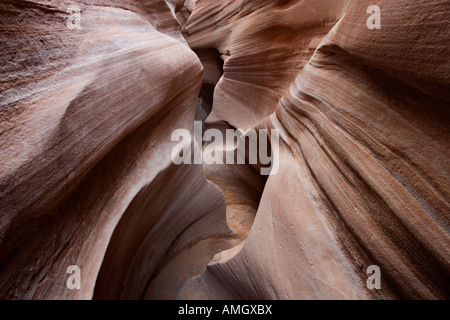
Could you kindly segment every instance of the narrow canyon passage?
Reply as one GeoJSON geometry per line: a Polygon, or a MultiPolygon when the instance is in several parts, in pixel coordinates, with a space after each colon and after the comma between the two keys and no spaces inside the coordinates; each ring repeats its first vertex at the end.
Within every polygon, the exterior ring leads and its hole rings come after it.
{"type": "Polygon", "coordinates": [[[450,51],[450,1],[314,0],[91,0],[69,1],[43,0],[5,0],[0,3],[0,261],[0,299],[98,300],[225,299],[259,300],[292,299],[382,300],[389,299],[448,299],[450,295],[450,51]],[[202,149],[203,161],[194,161],[202,149]],[[239,138],[225,139],[230,131],[239,138]]]}
{"type": "MultiPolygon", "coordinates": [[[[160,266],[147,287],[143,298],[152,300],[157,299],[175,299],[183,285],[191,278],[198,277],[205,271],[207,266],[218,253],[226,254],[226,251],[239,246],[246,239],[251,228],[255,217],[266,181],[266,177],[260,175],[257,170],[248,165],[226,164],[226,154],[223,154],[223,164],[202,164],[204,174],[206,179],[217,186],[223,194],[226,206],[226,221],[231,231],[226,233],[195,241],[188,246],[169,262],[160,266]]],[[[203,139],[205,130],[217,129],[222,133],[222,137],[226,137],[226,130],[237,130],[226,123],[209,116],[214,109],[214,89],[223,76],[223,61],[219,52],[215,49],[203,49],[196,52],[204,68],[204,72],[195,119],[202,122],[203,139]]],[[[216,152],[226,149],[236,149],[238,144],[246,142],[237,140],[231,147],[226,145],[227,141],[223,142],[216,152]]],[[[204,142],[202,146],[203,152],[209,143],[204,142]]],[[[213,224],[205,227],[214,229],[213,224]]],[[[218,219],[217,224],[224,222],[218,219]]]]}

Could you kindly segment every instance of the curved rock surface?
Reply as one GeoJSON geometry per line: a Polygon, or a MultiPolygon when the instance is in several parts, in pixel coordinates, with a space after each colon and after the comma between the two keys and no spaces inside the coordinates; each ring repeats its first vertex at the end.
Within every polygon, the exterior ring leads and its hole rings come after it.
{"type": "MultiPolygon", "coordinates": [[[[254,224],[245,244],[215,257],[204,274],[187,282],[180,294],[180,298],[249,299],[442,299],[449,297],[450,264],[449,191],[450,164],[449,141],[450,72],[449,26],[449,3],[421,1],[379,2],[383,13],[381,30],[369,30],[366,25],[368,1],[353,1],[341,6],[336,1],[283,1],[284,10],[298,17],[303,14],[295,8],[323,6],[342,17],[318,47],[280,102],[276,111],[258,126],[281,131],[280,172],[268,178],[254,224]],[[368,290],[366,269],[372,265],[380,266],[383,275],[382,290],[368,290]]],[[[245,38],[235,42],[219,41],[217,36],[209,38],[216,47],[237,45],[236,56],[231,55],[224,67],[225,74],[213,105],[215,113],[223,119],[245,126],[239,119],[252,109],[235,86],[240,82],[247,82],[242,87],[253,87],[255,83],[249,74],[235,73],[232,66],[249,66],[240,55],[245,38]],[[232,99],[235,109],[222,102],[222,92],[233,92],[232,99]]],[[[222,13],[211,16],[194,11],[192,17],[203,17],[212,24],[223,20],[222,13]]],[[[249,35],[247,51],[267,53],[267,42],[255,47],[249,35]]],[[[207,43],[202,31],[189,35],[192,43],[207,43]]],[[[266,12],[262,4],[248,15],[256,20],[259,12],[266,12]]],[[[321,10],[324,20],[331,11],[321,10]]],[[[258,102],[275,93],[271,92],[259,98],[258,102]]],[[[261,68],[257,73],[262,74],[269,69],[261,68]]],[[[197,24],[193,20],[191,29],[196,30],[197,24]]],[[[280,74],[287,71],[279,64],[280,74]]],[[[220,22],[215,29],[220,35],[220,22]]]]}
{"type": "Polygon", "coordinates": [[[0,3],[0,75],[0,299],[448,299],[450,295],[450,171],[450,47],[450,1],[251,0],[184,1],[78,0],[81,30],[68,25],[71,21],[70,1],[7,0],[0,3]],[[278,129],[280,133],[279,173],[263,178],[253,165],[173,165],[171,132],[182,127],[193,133],[193,119],[205,121],[204,128],[278,129]],[[372,265],[381,267],[382,290],[368,290],[366,269],[372,265]],[[66,285],[69,265],[78,265],[82,273],[80,290],[69,290],[66,285]],[[381,7],[381,29],[370,30],[366,24],[370,4],[381,7]]]}
{"type": "Polygon", "coordinates": [[[287,91],[289,86],[312,55],[316,46],[343,14],[345,1],[274,1],[270,0],[256,1],[245,0],[233,1],[228,0],[208,1],[196,1],[196,6],[184,28],[189,44],[194,50],[209,49],[213,48],[219,51],[224,62],[224,75],[220,80],[215,90],[213,113],[210,120],[222,120],[237,128],[248,129],[253,127],[276,110],[278,102],[287,91]]]}
{"type": "Polygon", "coordinates": [[[3,1],[0,5],[2,47],[1,51],[2,67],[1,97],[0,206],[1,215],[0,236],[0,297],[11,299],[90,299],[95,294],[96,298],[141,298],[146,284],[142,280],[151,277],[157,266],[192,242],[213,235],[230,232],[225,221],[225,202],[221,191],[203,177],[201,166],[174,166],[169,155],[174,144],[170,140],[172,131],[178,128],[192,129],[203,67],[182,36],[179,25],[165,1],[112,1],[81,1],[81,30],[67,28],[69,2],[51,1],[3,1]],[[82,272],[81,290],[67,290],[68,265],[78,265],[82,272]],[[212,224],[207,220],[215,220],[215,227],[204,227],[212,224]],[[177,182],[172,185],[164,184],[171,179],[177,182]],[[122,289],[122,282],[129,283],[122,289]],[[146,264],[151,257],[151,266],[146,264]]]}

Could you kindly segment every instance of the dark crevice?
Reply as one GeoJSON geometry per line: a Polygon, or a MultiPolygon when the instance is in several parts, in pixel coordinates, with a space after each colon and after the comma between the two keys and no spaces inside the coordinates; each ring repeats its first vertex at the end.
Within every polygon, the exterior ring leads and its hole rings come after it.
{"type": "Polygon", "coordinates": [[[202,87],[199,94],[199,100],[195,120],[205,122],[213,109],[215,87],[224,73],[223,68],[224,62],[221,58],[219,51],[213,48],[208,49],[194,50],[201,62],[204,68],[204,72],[202,84],[202,87]]]}

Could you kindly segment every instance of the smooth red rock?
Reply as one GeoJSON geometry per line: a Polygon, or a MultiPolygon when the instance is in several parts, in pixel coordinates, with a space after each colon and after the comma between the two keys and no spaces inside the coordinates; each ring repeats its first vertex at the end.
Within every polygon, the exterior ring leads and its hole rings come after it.
{"type": "MultiPolygon", "coordinates": [[[[249,3],[231,19],[232,4],[220,10],[225,1],[212,6],[200,1],[186,27],[190,32],[188,39],[194,47],[208,45],[232,52],[224,67],[225,74],[216,91],[214,111],[218,118],[243,126],[251,126],[276,105],[263,102],[275,98],[277,90],[264,93],[271,86],[282,87],[280,80],[269,81],[266,72],[277,67],[277,74],[299,73],[273,113],[258,126],[279,129],[281,134],[280,171],[268,179],[254,223],[247,239],[241,246],[218,255],[203,274],[188,281],[178,295],[185,299],[445,299],[449,297],[450,264],[449,209],[450,177],[449,118],[450,95],[449,2],[401,1],[389,2],[349,1],[345,7],[334,1],[294,1],[249,3]],[[331,17],[341,18],[320,44],[311,37],[303,43],[311,49],[317,48],[307,65],[287,70],[285,57],[299,58],[295,51],[304,49],[293,41],[296,35],[301,38],[302,29],[289,38],[290,52],[269,30],[265,43],[250,30],[284,23],[284,16],[280,14],[273,24],[271,18],[275,13],[288,12],[303,26],[305,10],[300,9],[319,8],[317,25],[331,17]],[[378,3],[382,10],[382,30],[369,30],[366,25],[367,6],[378,3]],[[368,290],[366,269],[371,265],[379,265],[382,273],[382,290],[368,290]],[[283,48],[284,53],[272,64],[268,53],[283,48]],[[238,28],[245,20],[247,28],[238,28]],[[255,83],[265,83],[258,89],[255,83]],[[211,26],[206,33],[203,26],[211,26]]],[[[292,21],[287,24],[289,30],[295,26],[292,21]]],[[[236,8],[246,2],[235,1],[236,8]]],[[[288,33],[278,29],[279,37],[288,33]]]]}
{"type": "Polygon", "coordinates": [[[183,1],[94,0],[76,1],[81,10],[81,30],[67,28],[69,1],[40,0],[26,1],[3,0],[0,6],[0,252],[0,299],[448,299],[450,278],[450,138],[449,129],[450,110],[450,2],[446,1],[247,0],[183,1]],[[207,120],[203,128],[278,129],[280,133],[280,168],[277,174],[261,178],[257,165],[173,165],[171,133],[181,127],[193,132],[193,119],[207,120]],[[68,265],[81,266],[81,290],[69,290],[66,285],[68,265]],[[366,269],[373,264],[381,267],[381,290],[368,290],[366,269]],[[381,7],[381,29],[370,30],[366,24],[370,4],[381,7]]]}
{"type": "Polygon", "coordinates": [[[0,5],[2,47],[1,51],[2,67],[0,126],[0,297],[4,299],[84,299],[95,298],[140,298],[147,280],[158,266],[189,244],[208,236],[230,232],[225,221],[225,203],[220,190],[204,178],[201,166],[174,167],[169,156],[174,143],[170,141],[172,131],[179,128],[192,129],[203,68],[194,52],[190,50],[181,33],[181,28],[164,1],[80,1],[82,30],[69,30],[66,25],[69,14],[65,12],[70,2],[50,1],[3,1],[0,5]],[[78,265],[81,269],[81,290],[67,290],[68,265],[78,265]],[[171,186],[160,182],[173,179],[171,186]],[[147,264],[150,254],[152,267],[147,264]],[[215,225],[208,227],[212,218],[215,225]]]}

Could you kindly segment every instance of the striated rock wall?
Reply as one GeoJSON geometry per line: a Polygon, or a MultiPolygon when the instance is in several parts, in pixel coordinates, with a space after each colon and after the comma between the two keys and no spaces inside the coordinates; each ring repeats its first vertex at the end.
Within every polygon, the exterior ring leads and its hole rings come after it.
{"type": "Polygon", "coordinates": [[[213,113],[209,121],[224,121],[234,127],[244,129],[252,128],[276,110],[279,99],[287,92],[289,86],[312,55],[316,47],[342,15],[346,1],[268,1],[233,0],[205,1],[196,1],[196,6],[184,28],[187,40],[194,50],[214,48],[219,51],[224,62],[224,75],[220,80],[215,90],[213,113]]]}
{"type": "Polygon", "coordinates": [[[81,1],[77,3],[81,9],[81,29],[67,28],[69,1],[3,1],[0,5],[1,25],[1,64],[0,201],[0,297],[10,299],[92,299],[95,289],[97,298],[140,298],[146,284],[141,281],[150,278],[158,265],[191,242],[213,234],[230,232],[225,223],[225,203],[222,193],[203,177],[201,166],[174,168],[169,154],[174,144],[170,140],[172,131],[178,128],[192,129],[203,68],[195,54],[190,50],[168,5],[163,1],[81,1]],[[82,272],[81,290],[68,290],[66,285],[68,265],[78,265],[82,272]],[[203,228],[208,219],[215,219],[217,227],[203,228]],[[178,184],[161,186],[161,181],[176,180],[178,184]],[[122,289],[123,282],[129,283],[122,289]]]}
{"type": "Polygon", "coordinates": [[[448,299],[450,278],[449,173],[450,39],[450,1],[251,0],[182,1],[88,0],[75,2],[80,10],[80,28],[73,26],[73,1],[35,0],[4,0],[0,5],[0,294],[1,299],[319,299],[448,299]],[[171,133],[181,127],[193,132],[193,119],[207,120],[203,128],[279,129],[280,135],[280,171],[269,177],[261,177],[253,165],[173,165],[171,133]],[[368,266],[379,265],[382,277],[381,291],[367,289],[368,266]],[[66,285],[69,265],[78,265],[82,273],[80,290],[69,290],[66,285]],[[369,29],[366,24],[370,4],[381,7],[381,29],[369,29]]]}
{"type": "MultiPolygon", "coordinates": [[[[227,23],[232,35],[222,32],[223,9],[210,15],[203,13],[212,11],[206,3],[200,1],[186,27],[191,33],[188,38],[193,46],[210,45],[220,48],[232,48],[230,56],[224,67],[225,74],[216,91],[213,111],[221,119],[244,126],[249,125],[246,115],[252,111],[251,120],[258,121],[263,114],[253,111],[260,104],[264,114],[271,113],[275,105],[265,109],[264,101],[275,98],[283,87],[283,81],[267,81],[261,90],[277,87],[264,94],[260,91],[254,99],[256,81],[261,81],[272,66],[278,68],[277,75],[299,72],[274,112],[257,126],[279,129],[281,134],[280,171],[268,179],[252,229],[244,244],[216,257],[202,276],[191,279],[180,292],[179,298],[252,299],[441,299],[449,298],[450,262],[449,194],[450,160],[449,145],[450,93],[449,2],[435,1],[347,1],[284,1],[267,3],[261,2],[247,14],[249,27],[242,32],[239,21],[227,23]],[[307,30],[321,34],[330,16],[340,18],[303,68],[285,65],[286,57],[291,61],[299,57],[295,51],[306,47],[292,41],[286,41],[296,49],[286,50],[283,42],[276,40],[290,30],[296,35],[287,38],[302,39],[301,17],[306,11],[298,8],[315,9],[322,19],[307,30]],[[280,14],[275,24],[276,34],[264,33],[268,42],[254,42],[250,25],[264,29],[274,11],[280,14]],[[368,5],[377,4],[382,8],[382,25],[380,30],[370,30],[366,25],[368,5]],[[380,266],[382,274],[382,290],[368,290],[366,269],[372,265],[380,266]],[[206,36],[198,21],[216,30],[210,38],[206,36]],[[271,63],[268,56],[277,49],[285,53],[271,63]],[[276,23],[283,24],[290,17],[298,17],[282,31],[276,23]]],[[[234,5],[246,10],[254,2],[236,1],[234,5]]]]}

